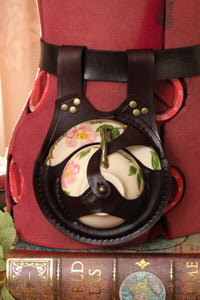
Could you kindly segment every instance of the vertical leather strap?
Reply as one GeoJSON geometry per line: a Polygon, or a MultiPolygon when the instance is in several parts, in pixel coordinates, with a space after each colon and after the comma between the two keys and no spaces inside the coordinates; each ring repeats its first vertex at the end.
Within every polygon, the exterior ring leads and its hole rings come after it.
{"type": "Polygon", "coordinates": [[[154,53],[152,49],[144,49],[140,50],[127,50],[128,56],[128,81],[127,92],[128,96],[134,94],[140,97],[142,101],[143,105],[147,107],[149,111],[148,115],[149,117],[149,122],[153,130],[158,134],[157,129],[155,118],[155,113],[153,97],[154,85],[154,53]]]}
{"type": "Polygon", "coordinates": [[[154,79],[154,55],[153,50],[149,49],[146,49],[142,50],[127,50],[128,56],[128,96],[133,93],[137,94],[139,96],[143,99],[148,99],[150,95],[150,90],[152,90],[154,79]]]}
{"type": "Polygon", "coordinates": [[[77,46],[61,46],[59,50],[58,57],[57,74],[58,78],[57,89],[57,94],[58,98],[62,97],[68,94],[76,92],[81,93],[82,93],[83,85],[83,72],[82,59],[82,55],[84,48],[85,47],[77,46]]]}

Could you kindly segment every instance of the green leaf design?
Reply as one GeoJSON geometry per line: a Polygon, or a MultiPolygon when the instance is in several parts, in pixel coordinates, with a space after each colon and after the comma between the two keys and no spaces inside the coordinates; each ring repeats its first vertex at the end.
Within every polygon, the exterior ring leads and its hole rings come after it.
{"type": "Polygon", "coordinates": [[[161,168],[161,166],[159,158],[157,154],[158,153],[156,153],[152,151],[150,151],[151,155],[151,163],[154,170],[160,170],[161,168]]]}
{"type": "Polygon", "coordinates": [[[71,192],[69,190],[69,192],[65,190],[64,192],[69,196],[70,196],[71,192]]]}
{"type": "Polygon", "coordinates": [[[91,149],[87,149],[87,150],[81,152],[79,158],[80,159],[84,157],[89,153],[91,149]]]}
{"type": "Polygon", "coordinates": [[[110,135],[111,140],[113,140],[117,138],[120,134],[120,133],[119,129],[115,127],[114,129],[114,126],[111,130],[110,135]]]}
{"type": "Polygon", "coordinates": [[[116,127],[111,126],[113,125],[107,124],[103,124],[97,128],[96,131],[96,132],[100,132],[102,128],[102,127],[106,128],[107,131],[110,132],[110,139],[113,140],[117,138],[120,134],[120,132],[118,128],[116,127]]]}
{"type": "Polygon", "coordinates": [[[136,167],[132,166],[129,167],[129,172],[128,176],[130,176],[135,175],[137,171],[136,167]]]}
{"type": "Polygon", "coordinates": [[[141,182],[142,180],[141,181],[142,177],[140,172],[139,171],[137,175],[137,182],[139,190],[141,186],[141,182]]]}
{"type": "Polygon", "coordinates": [[[142,179],[143,177],[143,175],[141,169],[139,169],[139,172],[142,179]]]}
{"type": "Polygon", "coordinates": [[[100,126],[96,129],[96,132],[100,132],[102,127],[104,127],[108,130],[106,131],[109,131],[113,129],[113,126],[109,124],[104,124],[100,126]]]}
{"type": "Polygon", "coordinates": [[[1,296],[0,300],[2,299],[3,300],[15,300],[15,299],[10,293],[6,287],[6,283],[4,283],[2,289],[1,296]]]}

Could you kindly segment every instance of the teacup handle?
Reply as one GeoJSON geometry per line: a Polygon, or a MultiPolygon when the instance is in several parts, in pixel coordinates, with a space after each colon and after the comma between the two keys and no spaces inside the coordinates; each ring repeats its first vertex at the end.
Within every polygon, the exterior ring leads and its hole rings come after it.
{"type": "Polygon", "coordinates": [[[110,135],[106,128],[103,126],[101,129],[100,135],[101,139],[101,161],[100,161],[102,166],[107,169],[109,166],[109,162],[107,152],[107,148],[108,144],[109,136],[110,135]]]}

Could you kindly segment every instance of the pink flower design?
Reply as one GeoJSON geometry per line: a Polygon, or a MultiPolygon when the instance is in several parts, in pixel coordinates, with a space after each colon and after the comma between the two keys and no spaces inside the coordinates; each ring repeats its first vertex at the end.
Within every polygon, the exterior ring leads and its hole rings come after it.
{"type": "Polygon", "coordinates": [[[99,134],[92,129],[91,125],[87,124],[83,124],[70,129],[67,133],[66,138],[66,142],[67,146],[71,147],[82,146],[91,143],[93,143],[99,135],[99,134]]]}
{"type": "Polygon", "coordinates": [[[72,185],[76,180],[76,176],[79,172],[80,170],[80,166],[79,164],[75,164],[74,161],[70,161],[66,166],[64,169],[61,179],[61,182],[62,188],[67,189],[68,184],[69,185],[72,185]]]}

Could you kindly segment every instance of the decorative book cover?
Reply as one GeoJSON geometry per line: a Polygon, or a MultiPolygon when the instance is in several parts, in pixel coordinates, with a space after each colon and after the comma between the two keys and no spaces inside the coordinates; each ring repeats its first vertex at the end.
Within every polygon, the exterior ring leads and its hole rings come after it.
{"type": "Polygon", "coordinates": [[[200,299],[200,271],[199,267],[200,261],[200,254],[185,254],[181,253],[171,254],[163,254],[131,253],[69,252],[13,250],[7,255],[7,287],[11,293],[15,298],[20,300],[27,299],[59,299],[63,300],[76,299],[87,299],[94,300],[101,299],[108,300],[112,299],[117,300],[128,300],[151,299],[155,300],[170,299],[183,300],[200,299]]]}

